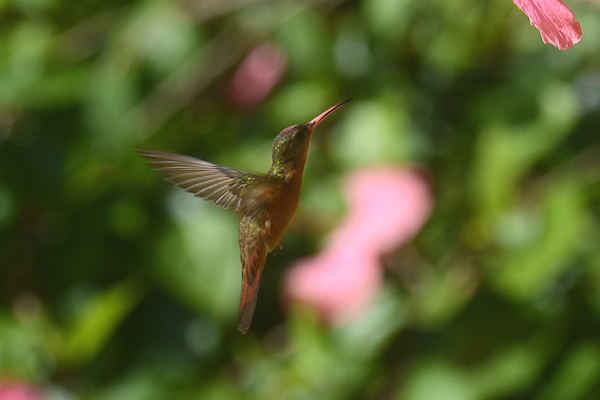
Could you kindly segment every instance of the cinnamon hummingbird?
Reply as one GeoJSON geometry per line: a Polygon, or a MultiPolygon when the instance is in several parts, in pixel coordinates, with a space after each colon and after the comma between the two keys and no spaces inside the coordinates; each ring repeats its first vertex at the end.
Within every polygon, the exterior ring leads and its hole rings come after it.
{"type": "Polygon", "coordinates": [[[276,137],[272,146],[272,166],[266,174],[253,174],[239,170],[218,165],[188,156],[165,151],[150,149],[138,149],[139,155],[147,159],[149,164],[168,181],[198,197],[213,201],[216,206],[241,212],[243,216],[240,224],[239,241],[242,269],[242,283],[238,321],[238,330],[244,334],[248,329],[254,313],[261,274],[268,253],[277,251],[281,248],[283,236],[296,210],[298,204],[306,159],[313,131],[320,122],[334,111],[352,99],[351,97],[323,112],[307,123],[286,127],[276,137]]]}

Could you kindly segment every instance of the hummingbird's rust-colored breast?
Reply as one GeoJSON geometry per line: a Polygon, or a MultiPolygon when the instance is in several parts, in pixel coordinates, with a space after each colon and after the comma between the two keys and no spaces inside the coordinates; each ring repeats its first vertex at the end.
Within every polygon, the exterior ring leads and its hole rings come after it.
{"type": "Polygon", "coordinates": [[[268,236],[267,243],[270,250],[274,249],[280,245],[284,235],[296,211],[299,202],[302,180],[303,168],[295,168],[294,171],[290,170],[287,176],[290,178],[287,182],[284,180],[279,184],[277,189],[279,193],[275,195],[267,213],[268,215],[268,236]]]}

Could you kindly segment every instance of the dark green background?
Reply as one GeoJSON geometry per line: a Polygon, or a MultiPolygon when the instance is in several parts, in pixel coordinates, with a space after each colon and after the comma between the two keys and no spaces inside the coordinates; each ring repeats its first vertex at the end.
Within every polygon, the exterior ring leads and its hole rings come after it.
{"type": "Polygon", "coordinates": [[[509,0],[219,1],[95,1],[17,0],[0,4],[0,378],[38,385],[49,399],[385,399],[422,400],[521,399],[551,400],[598,399],[600,388],[600,10],[596,2],[568,1],[583,29],[583,40],[564,52],[542,42],[539,33],[509,0]],[[279,303],[281,276],[291,261],[318,251],[325,236],[343,216],[342,180],[352,169],[383,164],[418,166],[429,179],[435,196],[435,212],[415,240],[389,257],[383,294],[373,309],[349,327],[330,328],[301,311],[283,312],[279,303]],[[299,211],[303,216],[287,233],[281,253],[268,259],[253,325],[244,337],[235,330],[241,273],[237,237],[238,217],[171,187],[134,155],[133,148],[143,146],[174,150],[247,171],[267,171],[273,137],[285,126],[306,121],[328,107],[352,95],[357,98],[327,119],[313,139],[299,211]],[[248,51],[266,40],[279,46],[287,56],[286,74],[266,100],[253,110],[235,109],[224,97],[224,87],[248,51]]]}

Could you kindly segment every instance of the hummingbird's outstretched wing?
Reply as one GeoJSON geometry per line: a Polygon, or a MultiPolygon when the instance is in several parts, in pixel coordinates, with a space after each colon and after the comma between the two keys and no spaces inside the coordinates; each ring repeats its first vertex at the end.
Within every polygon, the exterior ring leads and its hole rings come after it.
{"type": "Polygon", "coordinates": [[[218,165],[188,156],[170,152],[152,149],[137,149],[138,154],[148,160],[150,165],[158,172],[166,177],[167,181],[174,183],[178,187],[206,200],[214,201],[216,206],[236,211],[242,209],[246,215],[246,207],[244,199],[244,195],[254,182],[262,180],[263,176],[251,174],[243,171],[218,165]]]}

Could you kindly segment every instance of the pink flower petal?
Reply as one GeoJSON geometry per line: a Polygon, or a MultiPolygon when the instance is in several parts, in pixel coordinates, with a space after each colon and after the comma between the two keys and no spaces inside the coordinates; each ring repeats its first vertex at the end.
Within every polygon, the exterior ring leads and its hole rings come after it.
{"type": "Polygon", "coordinates": [[[13,381],[0,380],[0,400],[37,400],[41,399],[39,394],[38,389],[25,383],[13,381]]]}
{"type": "Polygon", "coordinates": [[[412,170],[395,168],[381,168],[354,172],[346,181],[345,190],[349,212],[338,228],[332,233],[330,241],[346,243],[357,241],[370,252],[378,256],[382,253],[391,251],[400,243],[408,241],[420,228],[428,216],[432,207],[432,197],[428,185],[419,174],[412,170]]]}
{"type": "Polygon", "coordinates": [[[564,50],[572,47],[572,45],[580,41],[582,36],[580,24],[574,20],[574,15],[568,7],[559,0],[513,0],[514,4],[529,16],[531,25],[539,29],[544,43],[550,43],[561,50],[564,50]]]}
{"type": "Polygon", "coordinates": [[[263,43],[252,50],[241,63],[230,80],[228,82],[226,88],[226,94],[229,101],[235,106],[242,109],[252,109],[259,105],[269,94],[284,75],[287,64],[287,58],[285,53],[277,46],[271,43],[263,43]]]}
{"type": "Polygon", "coordinates": [[[302,259],[287,270],[284,280],[284,300],[291,300],[307,305],[317,311],[321,318],[329,322],[344,323],[361,314],[376,297],[382,287],[383,273],[379,260],[382,254],[409,240],[421,227],[429,215],[433,202],[429,187],[420,175],[410,170],[395,168],[381,168],[355,172],[347,180],[345,190],[348,206],[347,215],[331,235],[325,249],[316,256],[302,259]]]}
{"type": "Polygon", "coordinates": [[[312,258],[305,258],[300,260],[289,269],[285,277],[284,292],[286,303],[290,300],[296,301],[311,308],[316,311],[322,320],[333,322],[343,322],[348,321],[361,314],[376,297],[380,290],[383,271],[379,266],[376,259],[366,254],[353,251],[353,247],[327,250],[312,258]]]}

